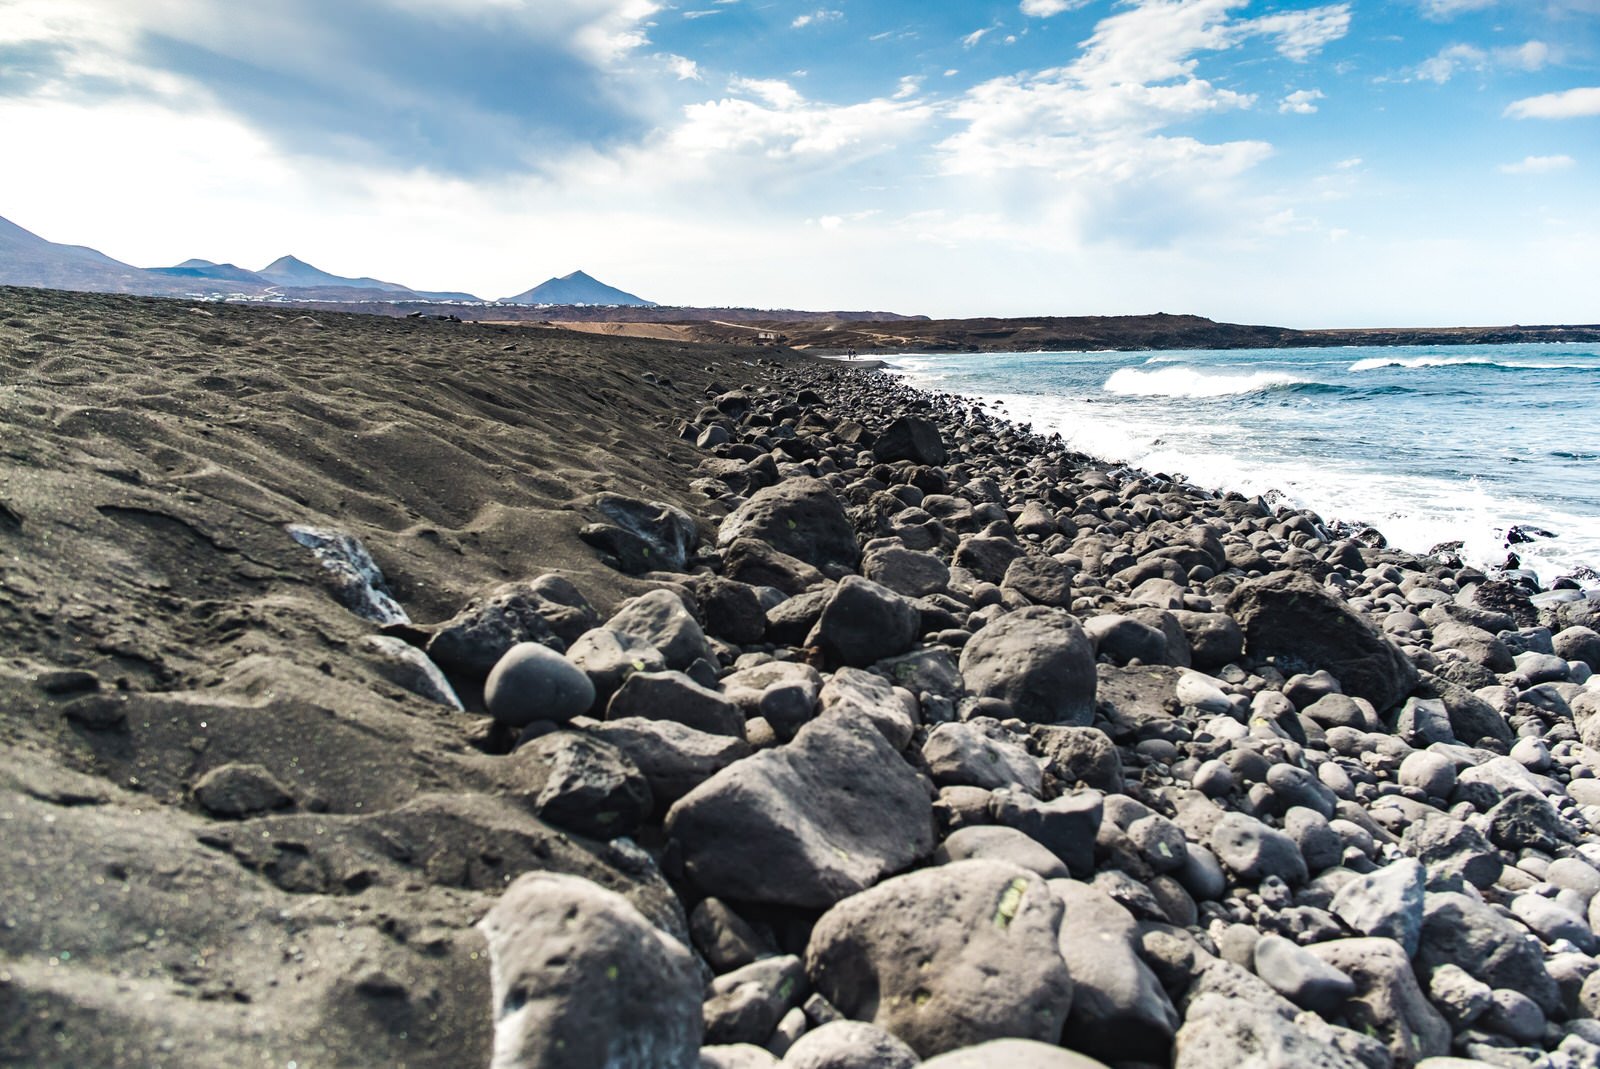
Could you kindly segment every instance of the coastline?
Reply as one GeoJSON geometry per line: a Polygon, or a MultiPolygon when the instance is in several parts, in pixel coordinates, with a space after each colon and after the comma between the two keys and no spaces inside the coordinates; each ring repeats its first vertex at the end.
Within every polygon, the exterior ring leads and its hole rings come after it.
{"type": "Polygon", "coordinates": [[[0,292],[0,586],[9,659],[0,665],[0,880],[13,890],[0,931],[0,1052],[36,1065],[185,1065],[258,1060],[434,1066],[538,1064],[542,1043],[656,1042],[657,1065],[773,1065],[805,1044],[907,1044],[922,1057],[1005,1057],[985,1042],[1032,1043],[1011,1056],[1216,1065],[1198,1052],[1289,1042],[1335,1069],[1507,1051],[1522,1064],[1596,1036],[1600,969],[1587,907],[1600,883],[1599,597],[1537,591],[1447,561],[1379,548],[1308,513],[1186,486],[1075,453],[952,396],[914,390],[885,373],[789,353],[490,327],[10,290],[0,292]],[[1487,993],[1521,993],[1504,1015],[1455,1013],[1448,963],[1487,993]],[[1337,1000],[1292,981],[1297,952],[1320,961],[1337,1000]],[[586,927],[564,946],[538,919],[560,906],[586,927]],[[1004,1006],[984,996],[984,974],[1005,979],[1004,1006]],[[894,997],[864,999],[865,977],[894,997]]]}

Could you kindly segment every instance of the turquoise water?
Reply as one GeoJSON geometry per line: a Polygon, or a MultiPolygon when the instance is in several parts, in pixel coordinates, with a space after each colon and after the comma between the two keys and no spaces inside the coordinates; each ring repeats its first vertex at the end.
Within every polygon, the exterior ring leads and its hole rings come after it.
{"type": "Polygon", "coordinates": [[[1257,494],[1337,520],[1373,525],[1397,547],[1421,553],[1440,543],[1462,542],[1465,557],[1479,566],[1501,565],[1512,551],[1548,585],[1558,576],[1600,570],[1600,346],[1531,344],[1501,346],[1346,348],[903,356],[888,362],[918,386],[971,397],[1041,433],[1060,433],[1070,447],[1103,459],[1183,479],[1206,488],[1257,494]],[[1507,531],[1518,524],[1555,535],[1507,547],[1507,531]]]}

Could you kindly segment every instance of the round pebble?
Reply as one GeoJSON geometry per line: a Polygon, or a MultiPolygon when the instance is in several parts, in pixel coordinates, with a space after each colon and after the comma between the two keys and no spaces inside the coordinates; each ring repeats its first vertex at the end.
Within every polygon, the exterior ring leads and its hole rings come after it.
{"type": "Polygon", "coordinates": [[[505,653],[490,672],[485,687],[485,704],[495,720],[513,727],[520,727],[537,720],[566,722],[588,711],[595,701],[595,689],[587,674],[560,654],[538,643],[518,643],[505,653]]]}

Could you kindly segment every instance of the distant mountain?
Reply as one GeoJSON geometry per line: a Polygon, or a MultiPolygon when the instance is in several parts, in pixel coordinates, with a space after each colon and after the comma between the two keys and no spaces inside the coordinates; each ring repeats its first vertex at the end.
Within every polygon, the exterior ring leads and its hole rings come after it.
{"type": "Polygon", "coordinates": [[[285,255],[259,271],[258,275],[275,285],[297,289],[352,289],[385,291],[406,298],[421,298],[430,300],[480,302],[480,298],[464,292],[441,292],[417,291],[405,286],[368,277],[353,278],[335,275],[317,268],[291,255],[285,255]]]}
{"type": "Polygon", "coordinates": [[[51,242],[0,217],[0,284],[81,291],[165,295],[182,292],[186,285],[179,280],[153,274],[114,259],[90,248],[51,242]]]}
{"type": "Polygon", "coordinates": [[[249,283],[256,286],[270,286],[271,282],[258,273],[241,268],[233,264],[220,264],[202,259],[190,259],[172,267],[146,269],[151,273],[178,278],[206,279],[249,283]]]}
{"type": "Polygon", "coordinates": [[[585,305],[655,307],[655,303],[600,282],[580,269],[560,278],[553,278],[519,295],[503,299],[501,303],[527,305],[585,305]]]}

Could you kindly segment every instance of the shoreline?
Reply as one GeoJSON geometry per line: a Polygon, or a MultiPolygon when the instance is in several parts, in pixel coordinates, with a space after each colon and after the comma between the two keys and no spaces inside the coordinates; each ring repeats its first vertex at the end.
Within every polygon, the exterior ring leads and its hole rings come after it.
{"type": "Polygon", "coordinates": [[[1239,1048],[1293,1049],[1331,1069],[1402,1067],[1449,1053],[1531,1066],[1548,1051],[1600,1051],[1600,958],[1588,903],[1600,900],[1600,597],[1537,594],[1458,565],[1328,536],[1313,515],[1185,486],[1077,454],[966,402],[832,360],[578,334],[0,291],[0,632],[12,650],[0,674],[1,1054],[37,1066],[177,1066],[272,1060],[341,1065],[589,1065],[645,1049],[631,1064],[687,1069],[815,1064],[808,1055],[1083,1069],[1129,1061],[1213,1069],[1239,1048]]]}

